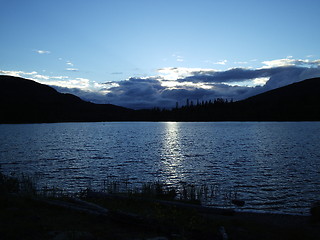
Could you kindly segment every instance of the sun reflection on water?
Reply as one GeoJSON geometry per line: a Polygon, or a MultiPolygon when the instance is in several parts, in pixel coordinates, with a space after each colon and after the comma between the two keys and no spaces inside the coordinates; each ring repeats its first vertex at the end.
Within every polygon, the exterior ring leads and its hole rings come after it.
{"type": "Polygon", "coordinates": [[[183,168],[183,156],[181,144],[180,127],[180,123],[176,122],[164,122],[165,133],[162,138],[162,156],[161,160],[163,165],[163,173],[164,181],[169,185],[177,184],[178,182],[183,181],[184,177],[183,168]]]}

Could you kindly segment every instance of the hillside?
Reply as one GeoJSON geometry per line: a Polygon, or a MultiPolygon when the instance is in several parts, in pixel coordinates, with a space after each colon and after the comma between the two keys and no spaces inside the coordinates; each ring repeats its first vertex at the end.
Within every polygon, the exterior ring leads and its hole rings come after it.
{"type": "Polygon", "coordinates": [[[320,78],[312,78],[314,79],[309,79],[276,89],[262,93],[244,100],[237,103],[236,107],[243,110],[242,114],[238,113],[238,116],[242,115],[248,119],[255,120],[277,120],[281,121],[320,120],[320,78]]]}
{"type": "Polygon", "coordinates": [[[46,85],[40,84],[34,81],[16,77],[6,76],[0,76],[0,109],[1,107],[0,123],[22,123],[45,122],[60,122],[83,121],[106,121],[123,120],[128,112],[132,111],[131,110],[109,104],[95,104],[81,100],[80,98],[70,94],[63,94],[58,92],[54,89],[46,85]]]}
{"type": "Polygon", "coordinates": [[[173,109],[169,111],[156,109],[146,111],[140,111],[140,119],[155,121],[320,121],[320,78],[316,78],[306,80],[260,94],[241,101],[233,102],[229,102],[223,99],[216,99],[209,101],[199,103],[195,105],[185,106],[173,109]]]}

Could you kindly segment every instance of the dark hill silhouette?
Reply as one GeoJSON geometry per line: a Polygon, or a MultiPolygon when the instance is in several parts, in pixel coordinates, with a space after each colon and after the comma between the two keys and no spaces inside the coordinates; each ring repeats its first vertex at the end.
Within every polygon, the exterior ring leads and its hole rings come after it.
{"type": "Polygon", "coordinates": [[[283,87],[269,91],[263,93],[238,102],[232,102],[221,99],[216,99],[178,108],[173,109],[169,111],[156,109],[140,111],[142,116],[146,117],[142,120],[163,121],[320,121],[320,78],[315,78],[306,80],[283,87]]]}
{"type": "Polygon", "coordinates": [[[288,102],[288,100],[295,102],[298,102],[307,100],[308,102],[313,99],[318,101],[320,98],[320,93],[319,95],[320,87],[320,78],[314,78],[310,79],[298,82],[282,87],[265,92],[243,100],[243,102],[254,102],[259,103],[257,102],[263,103],[261,102],[277,103],[282,102],[280,103],[288,102]]]}
{"type": "Polygon", "coordinates": [[[236,103],[234,106],[244,111],[242,114],[238,113],[238,116],[242,115],[249,120],[269,120],[290,121],[315,120],[320,121],[320,78],[312,78],[314,79],[309,79],[269,91],[257,95],[236,103]]]}
{"type": "Polygon", "coordinates": [[[5,76],[0,76],[0,107],[1,109],[0,122],[4,123],[37,122],[59,122],[82,121],[107,121],[122,120],[127,118],[127,114],[132,110],[109,104],[95,104],[81,100],[80,98],[70,94],[63,94],[58,92],[53,88],[46,85],[40,84],[34,81],[17,77],[5,76]]]}

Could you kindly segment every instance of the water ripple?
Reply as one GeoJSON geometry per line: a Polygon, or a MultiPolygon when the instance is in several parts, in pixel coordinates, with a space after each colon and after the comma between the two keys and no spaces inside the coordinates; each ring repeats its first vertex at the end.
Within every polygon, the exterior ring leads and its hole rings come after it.
{"type": "Polygon", "coordinates": [[[308,213],[312,201],[319,200],[320,192],[320,155],[318,150],[320,146],[319,123],[181,123],[70,123],[19,125],[0,125],[0,158],[1,170],[8,173],[25,173],[38,175],[43,185],[57,185],[70,190],[76,190],[93,185],[101,186],[103,180],[112,177],[116,179],[127,178],[131,183],[160,180],[178,188],[184,183],[199,185],[218,186],[222,194],[213,205],[222,207],[230,204],[222,197],[229,191],[236,191],[240,197],[246,201],[245,210],[274,211],[289,213],[308,213]]]}

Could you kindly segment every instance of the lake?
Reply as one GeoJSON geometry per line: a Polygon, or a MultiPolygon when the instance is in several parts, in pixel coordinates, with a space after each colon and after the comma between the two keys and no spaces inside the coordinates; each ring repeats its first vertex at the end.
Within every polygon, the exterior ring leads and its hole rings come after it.
{"type": "Polygon", "coordinates": [[[13,175],[25,174],[37,177],[37,181],[40,186],[57,186],[70,191],[77,191],[89,186],[99,188],[106,179],[125,180],[132,184],[159,181],[179,189],[184,183],[210,186],[215,192],[214,199],[205,203],[210,206],[221,207],[229,206],[228,194],[232,192],[247,203],[241,209],[248,211],[277,212],[295,214],[308,214],[311,203],[320,199],[320,122],[191,122],[105,122],[101,123],[67,123],[0,125],[0,163],[2,172],[13,175]]]}

